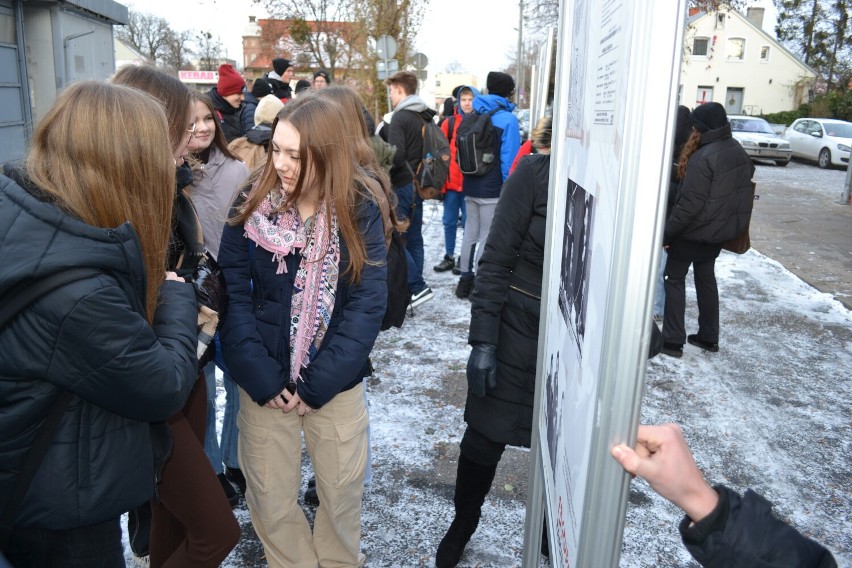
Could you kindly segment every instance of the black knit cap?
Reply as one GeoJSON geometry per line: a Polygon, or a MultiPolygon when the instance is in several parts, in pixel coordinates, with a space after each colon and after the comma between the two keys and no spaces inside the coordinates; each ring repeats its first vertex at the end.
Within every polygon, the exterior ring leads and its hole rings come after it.
{"type": "Polygon", "coordinates": [[[511,76],[505,73],[492,71],[487,74],[486,86],[489,94],[492,94],[507,98],[512,94],[515,88],[515,82],[511,76]]]}
{"type": "Polygon", "coordinates": [[[457,99],[459,95],[459,91],[460,91],[466,86],[464,85],[457,85],[452,91],[452,97],[457,99]]]}
{"type": "Polygon", "coordinates": [[[331,84],[331,79],[329,74],[326,70],[322,69],[320,69],[313,74],[313,78],[315,79],[320,76],[324,78],[327,84],[331,84]]]}
{"type": "Polygon", "coordinates": [[[693,111],[691,116],[694,127],[703,133],[723,127],[729,122],[724,108],[720,103],[714,102],[709,102],[698,106],[693,111]]]}
{"type": "Polygon", "coordinates": [[[272,86],[266,79],[262,78],[258,78],[253,81],[251,92],[258,100],[262,99],[266,95],[272,94],[272,86]]]}
{"type": "Polygon", "coordinates": [[[274,71],[280,76],[283,76],[287,69],[292,66],[289,60],[282,58],[276,58],[272,60],[272,62],[274,71]]]}
{"type": "Polygon", "coordinates": [[[304,79],[299,79],[296,84],[295,91],[296,95],[310,88],[310,82],[304,79]]]}

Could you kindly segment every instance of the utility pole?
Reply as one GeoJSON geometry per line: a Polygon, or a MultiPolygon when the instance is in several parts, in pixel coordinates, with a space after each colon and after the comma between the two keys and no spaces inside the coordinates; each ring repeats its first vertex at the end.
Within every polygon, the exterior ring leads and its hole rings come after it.
{"type": "Polygon", "coordinates": [[[520,0],[519,5],[518,41],[517,48],[517,63],[516,67],[517,71],[517,85],[515,93],[515,102],[520,108],[521,102],[521,93],[523,89],[523,65],[522,61],[523,51],[523,27],[524,5],[524,0],[520,0]]]}

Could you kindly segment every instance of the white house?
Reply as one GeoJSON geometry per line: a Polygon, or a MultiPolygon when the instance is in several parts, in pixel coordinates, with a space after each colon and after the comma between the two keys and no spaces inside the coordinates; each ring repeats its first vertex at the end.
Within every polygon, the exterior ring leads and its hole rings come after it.
{"type": "Polygon", "coordinates": [[[761,28],[764,13],[762,8],[749,8],[747,16],[723,6],[717,12],[697,12],[689,18],[684,43],[684,59],[681,70],[680,102],[691,109],[704,102],[716,101],[724,105],[728,114],[765,114],[791,110],[808,101],[808,93],[817,76],[816,72],[801,61],[761,28]]]}

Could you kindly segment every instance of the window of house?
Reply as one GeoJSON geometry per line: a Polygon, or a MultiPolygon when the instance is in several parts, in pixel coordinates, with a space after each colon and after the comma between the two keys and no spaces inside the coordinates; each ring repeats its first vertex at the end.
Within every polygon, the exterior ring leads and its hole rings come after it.
{"type": "Polygon", "coordinates": [[[726,52],[727,56],[727,60],[740,61],[744,59],[745,43],[745,38],[729,38],[727,41],[727,48],[726,52]]]}
{"type": "Polygon", "coordinates": [[[697,91],[695,105],[696,106],[709,102],[713,101],[713,86],[698,86],[697,91]]]}
{"type": "Polygon", "coordinates": [[[716,28],[720,29],[724,29],[725,25],[726,18],[726,14],[721,12],[718,12],[716,18],[716,28]]]}
{"type": "Polygon", "coordinates": [[[769,46],[762,46],[760,52],[760,61],[763,62],[768,62],[769,60],[770,48],[769,46]]]}
{"type": "Polygon", "coordinates": [[[697,57],[706,57],[708,54],[709,42],[709,38],[703,37],[698,37],[694,39],[692,51],[692,56],[697,57]]]}

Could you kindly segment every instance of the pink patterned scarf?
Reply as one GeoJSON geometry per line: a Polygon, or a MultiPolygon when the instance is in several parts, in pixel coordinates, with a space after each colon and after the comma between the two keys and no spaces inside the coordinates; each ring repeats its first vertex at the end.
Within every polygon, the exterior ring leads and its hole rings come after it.
{"type": "Polygon", "coordinates": [[[276,211],[282,199],[279,190],[274,190],[251,215],[244,224],[245,236],[273,254],[273,260],[278,262],[277,274],[286,273],[286,257],[297,249],[301,249],[301,259],[295,278],[291,304],[289,339],[290,345],[290,376],[292,381],[301,380],[300,371],[310,363],[311,347],[319,348],[325,336],[333,311],[339,274],[340,248],[340,239],[336,214],[332,205],[329,228],[326,201],[321,202],[315,215],[303,223],[294,203],[285,211],[276,211]]]}

